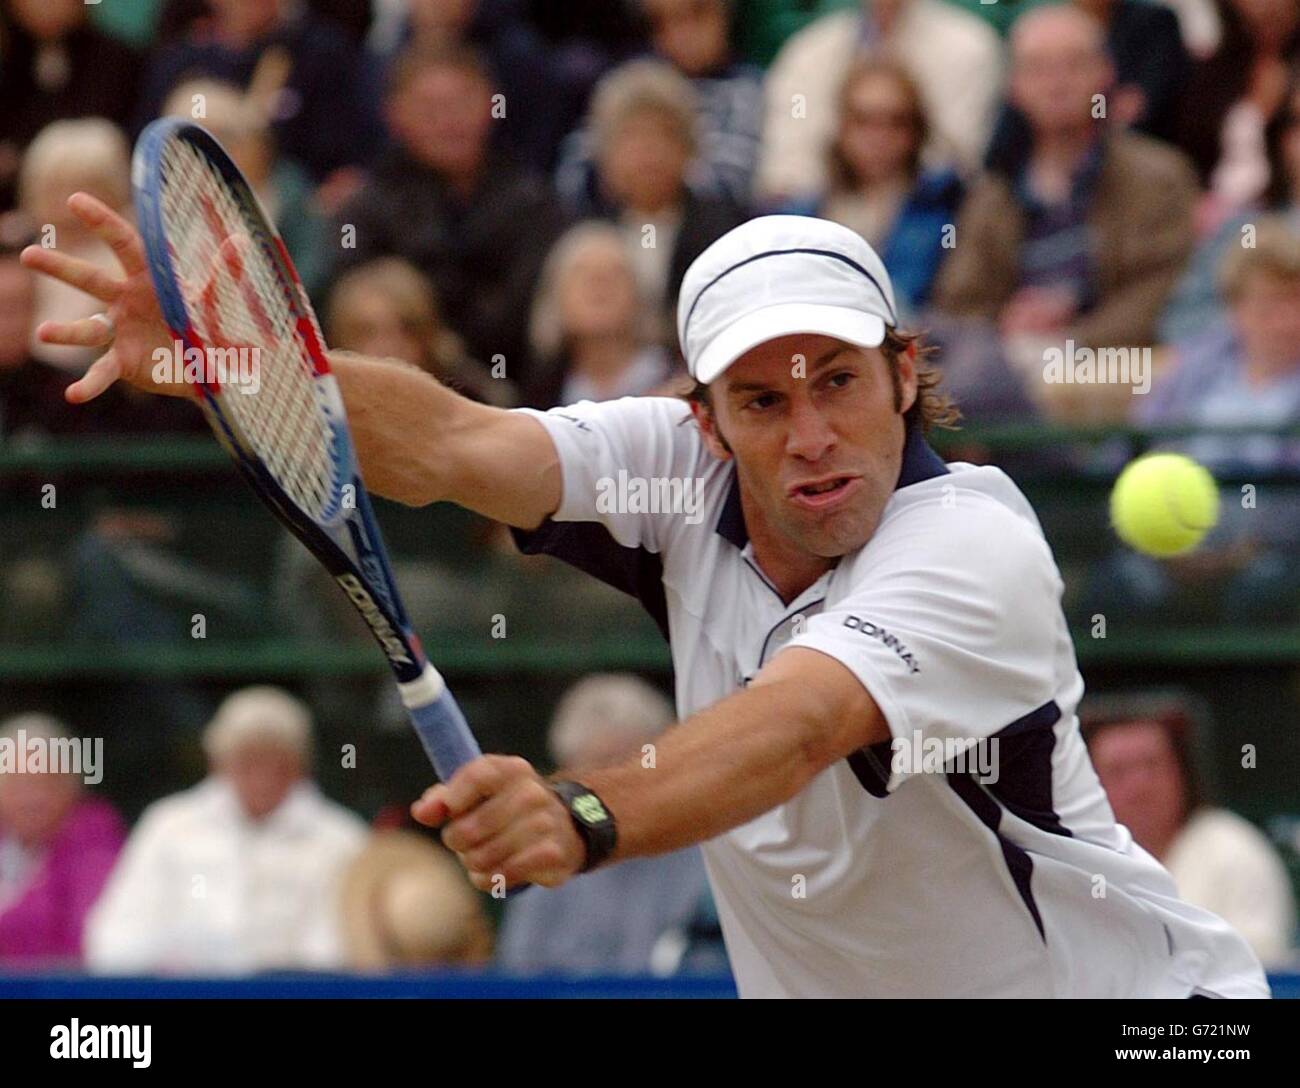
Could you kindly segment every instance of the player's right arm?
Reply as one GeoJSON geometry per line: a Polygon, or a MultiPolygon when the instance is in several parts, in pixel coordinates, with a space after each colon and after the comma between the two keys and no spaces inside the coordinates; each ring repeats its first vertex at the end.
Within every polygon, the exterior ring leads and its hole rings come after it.
{"type": "MultiPolygon", "coordinates": [[[[413,505],[447,500],[522,529],[533,529],[560,506],[562,483],[558,452],[543,426],[528,416],[478,404],[441,385],[436,379],[398,363],[332,352],[331,364],[341,387],[363,474],[373,492],[413,505]]],[[[68,200],[71,210],[115,252],[123,272],[118,276],[54,249],[29,246],[21,259],[29,267],[99,298],[112,325],[96,318],[43,323],[36,333],[43,342],[106,349],[92,367],[66,391],[70,403],[88,402],[119,380],[150,393],[183,396],[193,392],[183,384],[156,382],[153,377],[155,349],[172,350],[173,337],[160,313],[141,238],[133,226],[95,198],[79,193],[68,200]]]]}
{"type": "Polygon", "coordinates": [[[341,387],[359,460],[369,489],[412,506],[446,500],[518,528],[534,529],[560,506],[562,482],[558,453],[545,428],[530,416],[470,401],[426,374],[400,364],[332,351],[330,361],[341,387]]]}

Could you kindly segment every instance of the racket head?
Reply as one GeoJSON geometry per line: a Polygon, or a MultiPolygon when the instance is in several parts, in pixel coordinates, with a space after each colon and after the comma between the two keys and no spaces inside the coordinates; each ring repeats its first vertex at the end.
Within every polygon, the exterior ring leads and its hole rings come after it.
{"type": "Polygon", "coordinates": [[[176,118],[150,124],[139,139],[133,162],[133,188],[151,273],[162,313],[177,342],[176,351],[217,436],[237,460],[266,477],[265,483],[318,525],[334,524],[342,513],[344,489],[358,474],[338,388],[330,372],[317,320],[287,250],[245,177],[214,137],[200,126],[176,118]]]}
{"type": "Polygon", "coordinates": [[[151,122],[137,142],[132,169],[136,207],[151,274],[163,316],[186,359],[200,364],[192,382],[210,426],[256,491],[279,518],[322,562],[365,618],[401,684],[417,682],[428,662],[409,624],[357,465],[340,393],[330,369],[318,323],[286,248],[241,171],[210,132],[180,118],[151,122]],[[212,349],[223,351],[257,348],[257,385],[234,384],[209,361],[212,349]]]}

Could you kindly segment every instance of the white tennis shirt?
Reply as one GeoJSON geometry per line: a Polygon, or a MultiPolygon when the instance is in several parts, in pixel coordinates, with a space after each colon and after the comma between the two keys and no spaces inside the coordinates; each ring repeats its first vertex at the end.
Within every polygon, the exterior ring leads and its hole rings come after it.
{"type": "Polygon", "coordinates": [[[917,433],[909,433],[900,478],[873,537],[787,605],[757,567],[746,533],[733,466],[710,455],[684,403],[668,398],[631,398],[527,413],[541,421],[554,441],[564,473],[562,505],[537,532],[515,534],[524,550],[555,555],[639,598],[670,639],[678,714],[683,719],[743,687],[783,647],[805,645],[835,658],[856,674],[880,707],[893,738],[827,768],[793,799],[702,846],[739,992],[745,997],[980,997],[1268,995],[1262,969],[1243,940],[1220,918],[1180,901],[1170,876],[1116,822],[1087,755],[1074,713],[1084,688],[1060,603],[1062,581],[1033,510],[1009,478],[997,468],[943,463],[917,433]]]}

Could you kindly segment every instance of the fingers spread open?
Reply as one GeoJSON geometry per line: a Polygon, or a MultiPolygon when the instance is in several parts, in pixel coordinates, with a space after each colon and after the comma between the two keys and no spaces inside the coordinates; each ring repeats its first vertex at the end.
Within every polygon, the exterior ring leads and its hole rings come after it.
{"type": "Polygon", "coordinates": [[[121,376],[121,368],[115,350],[110,350],[93,364],[80,379],[65,390],[65,399],[72,404],[84,403],[95,398],[112,385],[121,376]]]}
{"type": "Polygon", "coordinates": [[[37,246],[30,246],[23,250],[20,259],[24,266],[57,279],[106,303],[112,303],[121,296],[124,286],[122,282],[86,260],[73,257],[53,249],[47,249],[37,246]]]}
{"type": "Polygon", "coordinates": [[[93,316],[68,322],[50,321],[42,322],[37,329],[37,338],[42,342],[61,345],[87,347],[101,347],[109,345],[113,341],[114,331],[112,324],[100,315],[93,316]]]}
{"type": "Polygon", "coordinates": [[[137,230],[126,220],[101,201],[83,192],[77,192],[68,198],[68,206],[86,226],[112,248],[127,275],[134,275],[144,271],[147,265],[144,247],[137,230]]]}

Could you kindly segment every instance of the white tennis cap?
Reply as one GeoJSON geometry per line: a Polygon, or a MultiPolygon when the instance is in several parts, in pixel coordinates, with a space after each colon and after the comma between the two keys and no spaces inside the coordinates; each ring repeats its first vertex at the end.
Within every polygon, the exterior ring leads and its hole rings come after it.
{"type": "Polygon", "coordinates": [[[898,324],[893,289],[881,258],[857,233],[837,223],[805,216],[775,215],[752,219],[719,238],[693,262],[685,274],[678,304],[678,333],[691,377],[707,385],[748,350],[769,340],[795,333],[819,333],[864,347],[877,347],[883,342],[886,328],[898,324]]]}

